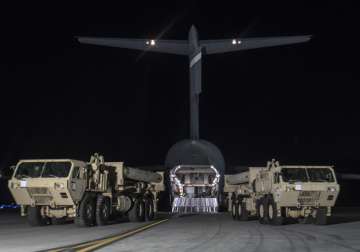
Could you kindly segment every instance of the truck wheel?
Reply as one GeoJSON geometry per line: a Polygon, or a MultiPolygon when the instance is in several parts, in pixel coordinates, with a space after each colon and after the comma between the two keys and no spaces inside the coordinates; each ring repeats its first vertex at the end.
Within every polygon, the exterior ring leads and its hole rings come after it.
{"type": "Polygon", "coordinates": [[[79,217],[78,215],[75,219],[75,223],[79,226],[83,227],[87,226],[91,226],[95,225],[95,206],[94,197],[88,194],[86,194],[80,204],[79,213],[79,217]]]}
{"type": "Polygon", "coordinates": [[[233,200],[232,202],[232,209],[231,214],[232,212],[232,217],[234,220],[238,220],[238,203],[235,203],[233,200]]]}
{"type": "Polygon", "coordinates": [[[154,209],[154,204],[152,199],[150,198],[149,198],[145,200],[145,221],[151,221],[153,220],[155,216],[154,209]]]}
{"type": "Polygon", "coordinates": [[[321,208],[318,208],[316,213],[315,222],[313,222],[317,225],[326,225],[327,223],[327,209],[324,207],[319,207],[321,208]]]}
{"type": "Polygon", "coordinates": [[[238,208],[239,214],[239,220],[243,221],[247,221],[248,220],[248,216],[249,214],[246,208],[246,203],[242,202],[243,203],[239,204],[238,208]]]}
{"type": "Polygon", "coordinates": [[[109,221],[110,215],[110,202],[109,198],[102,195],[100,195],[97,197],[96,208],[96,214],[95,212],[96,218],[96,224],[100,226],[107,225],[109,221]]]}
{"type": "Polygon", "coordinates": [[[131,223],[132,222],[141,222],[145,220],[145,206],[144,202],[142,198],[136,198],[134,201],[133,205],[129,212],[128,213],[128,217],[131,223]]]}
{"type": "Polygon", "coordinates": [[[267,200],[268,212],[267,210],[268,215],[268,219],[270,224],[273,225],[281,225],[283,224],[284,220],[283,216],[280,215],[280,217],[278,214],[276,202],[274,201],[272,197],[269,197],[267,200]]]}
{"type": "Polygon", "coordinates": [[[50,223],[49,218],[41,216],[41,207],[37,206],[33,207],[29,206],[27,212],[27,217],[28,223],[32,226],[42,226],[46,225],[50,223]]]}
{"type": "Polygon", "coordinates": [[[258,207],[257,212],[258,213],[259,223],[264,224],[268,224],[268,212],[267,214],[268,209],[265,198],[261,198],[258,203],[258,207]]]}

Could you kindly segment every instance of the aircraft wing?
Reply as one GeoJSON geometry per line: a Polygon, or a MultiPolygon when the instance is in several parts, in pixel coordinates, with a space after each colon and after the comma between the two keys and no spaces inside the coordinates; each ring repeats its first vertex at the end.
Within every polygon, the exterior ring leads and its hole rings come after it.
{"type": "Polygon", "coordinates": [[[87,44],[98,45],[102,46],[123,48],[140,50],[157,52],[174,54],[183,55],[188,55],[189,48],[187,40],[170,40],[140,39],[122,38],[88,37],[76,37],[80,43],[87,44]]]}
{"type": "Polygon", "coordinates": [[[248,38],[239,39],[213,40],[201,40],[200,44],[205,50],[206,54],[212,54],[230,52],[245,50],[260,48],[279,46],[306,42],[311,39],[311,35],[305,35],[301,36],[292,36],[270,37],[248,38]]]}
{"type": "Polygon", "coordinates": [[[336,176],[341,179],[346,180],[360,180],[360,174],[354,174],[340,173],[336,173],[336,176]]]}

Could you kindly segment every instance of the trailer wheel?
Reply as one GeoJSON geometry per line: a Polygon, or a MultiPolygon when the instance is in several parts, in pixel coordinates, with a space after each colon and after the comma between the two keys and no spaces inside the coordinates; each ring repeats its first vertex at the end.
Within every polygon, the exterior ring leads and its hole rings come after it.
{"type": "Polygon", "coordinates": [[[49,218],[41,216],[41,207],[37,206],[33,207],[29,206],[27,212],[27,218],[29,225],[34,226],[42,226],[46,225],[50,223],[49,218]]]}
{"type": "Polygon", "coordinates": [[[132,207],[128,213],[128,217],[131,223],[132,222],[141,222],[145,220],[145,206],[144,202],[142,198],[137,198],[135,199],[132,207]]]}
{"type": "Polygon", "coordinates": [[[109,198],[102,195],[100,195],[97,197],[96,208],[96,224],[100,226],[107,225],[109,221],[110,215],[110,202],[109,198]]]}
{"type": "Polygon", "coordinates": [[[145,200],[145,221],[151,221],[153,220],[155,216],[154,207],[154,201],[150,198],[149,198],[145,200]]]}
{"type": "Polygon", "coordinates": [[[278,215],[277,206],[276,202],[274,201],[272,197],[268,197],[267,200],[268,212],[267,210],[268,215],[268,219],[270,224],[273,225],[282,225],[284,222],[284,220],[283,216],[279,215],[281,216],[278,215]]]}
{"type": "Polygon", "coordinates": [[[326,207],[321,207],[319,208],[318,208],[316,213],[315,222],[313,222],[317,225],[326,225],[327,223],[327,211],[326,207]]]}
{"type": "Polygon", "coordinates": [[[258,203],[257,211],[259,222],[259,223],[264,224],[268,224],[268,212],[267,214],[268,209],[265,198],[261,198],[258,203]]]}
{"type": "Polygon", "coordinates": [[[238,220],[238,203],[235,203],[233,200],[232,202],[232,209],[231,214],[232,212],[232,217],[234,220],[238,220]]]}
{"type": "Polygon", "coordinates": [[[76,216],[75,219],[75,223],[79,226],[83,227],[87,226],[91,226],[95,225],[95,206],[94,197],[88,194],[86,194],[80,204],[79,212],[79,216],[76,216]]]}

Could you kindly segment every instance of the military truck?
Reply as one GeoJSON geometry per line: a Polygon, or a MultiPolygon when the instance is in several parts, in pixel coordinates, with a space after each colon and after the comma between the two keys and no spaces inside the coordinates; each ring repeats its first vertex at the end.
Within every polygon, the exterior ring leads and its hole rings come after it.
{"type": "Polygon", "coordinates": [[[335,204],[340,188],[338,183],[332,166],[311,166],[289,165],[280,165],[278,161],[273,160],[268,162],[266,167],[249,167],[246,171],[232,175],[225,175],[225,184],[224,188],[228,209],[231,213],[234,220],[248,220],[250,216],[257,217],[261,224],[282,225],[286,219],[294,219],[304,223],[312,223],[323,225],[327,224],[327,217],[331,215],[331,209],[335,204]]]}
{"type": "Polygon", "coordinates": [[[58,224],[70,219],[74,219],[76,224],[83,226],[106,225],[113,217],[127,216],[130,221],[149,221],[153,219],[157,211],[158,193],[164,190],[163,173],[142,170],[125,166],[123,162],[105,162],[103,156],[94,153],[89,162],[70,159],[55,159],[21,160],[17,163],[14,173],[8,184],[9,189],[17,204],[21,205],[21,215],[26,216],[30,225],[36,226],[50,224],[58,224]]]}

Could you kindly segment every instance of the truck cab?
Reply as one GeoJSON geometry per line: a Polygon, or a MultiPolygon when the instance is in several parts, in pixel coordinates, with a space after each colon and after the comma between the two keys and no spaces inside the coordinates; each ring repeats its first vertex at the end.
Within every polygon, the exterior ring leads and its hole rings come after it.
{"type": "Polygon", "coordinates": [[[241,220],[246,220],[248,216],[257,216],[260,222],[264,224],[281,224],[288,218],[296,219],[302,222],[308,223],[323,224],[327,224],[327,217],[331,216],[331,209],[335,205],[340,189],[332,166],[296,165],[280,165],[278,161],[273,160],[268,162],[266,167],[249,167],[247,171],[238,174],[225,176],[225,186],[224,190],[228,195],[228,208],[232,213],[234,219],[241,220]]]}
{"type": "Polygon", "coordinates": [[[50,218],[61,218],[66,216],[75,217],[75,200],[81,200],[76,196],[84,194],[85,188],[84,180],[79,178],[81,169],[85,167],[86,163],[78,160],[68,159],[33,159],[31,160],[20,160],[17,164],[12,177],[8,183],[9,189],[17,204],[21,205],[21,212],[22,216],[28,215],[32,208],[39,209],[43,214],[50,218]]]}
{"type": "Polygon", "coordinates": [[[334,207],[340,188],[337,182],[333,167],[329,166],[294,166],[283,166],[274,168],[270,174],[272,175],[272,181],[257,179],[257,185],[258,191],[264,191],[266,183],[270,187],[267,191],[273,194],[275,202],[278,202],[279,206],[289,206],[293,207],[312,206],[319,207],[320,205],[334,207]]]}

